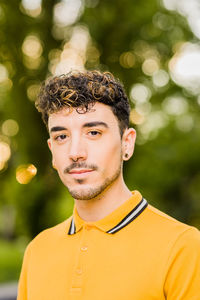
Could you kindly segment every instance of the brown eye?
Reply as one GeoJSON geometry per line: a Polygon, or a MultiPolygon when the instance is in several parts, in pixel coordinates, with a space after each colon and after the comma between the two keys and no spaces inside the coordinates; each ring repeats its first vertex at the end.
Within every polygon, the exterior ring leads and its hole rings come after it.
{"type": "Polygon", "coordinates": [[[102,134],[98,131],[94,130],[92,132],[91,130],[88,134],[91,136],[96,136],[102,134]]]}
{"type": "Polygon", "coordinates": [[[56,135],[55,140],[64,140],[67,136],[64,134],[61,135],[57,136],[56,135]]]}

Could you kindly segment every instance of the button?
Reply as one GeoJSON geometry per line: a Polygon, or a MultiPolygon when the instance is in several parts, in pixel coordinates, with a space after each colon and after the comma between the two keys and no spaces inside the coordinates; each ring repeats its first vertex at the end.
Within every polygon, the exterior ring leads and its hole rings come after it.
{"type": "Polygon", "coordinates": [[[77,269],[76,272],[79,276],[80,275],[83,273],[83,270],[81,269],[77,269]]]}
{"type": "Polygon", "coordinates": [[[86,246],[82,246],[81,249],[81,251],[87,251],[88,247],[86,246]]]}

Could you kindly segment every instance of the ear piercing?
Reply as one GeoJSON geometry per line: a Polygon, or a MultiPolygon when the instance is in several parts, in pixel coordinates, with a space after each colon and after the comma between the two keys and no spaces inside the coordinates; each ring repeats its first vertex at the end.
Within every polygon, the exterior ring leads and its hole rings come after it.
{"type": "Polygon", "coordinates": [[[125,158],[127,158],[129,157],[128,153],[125,153],[124,157],[125,155],[125,158]]]}

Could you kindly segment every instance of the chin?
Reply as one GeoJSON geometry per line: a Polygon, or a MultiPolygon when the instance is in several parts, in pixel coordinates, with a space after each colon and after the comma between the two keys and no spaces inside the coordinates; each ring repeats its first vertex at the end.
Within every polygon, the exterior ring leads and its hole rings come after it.
{"type": "Polygon", "coordinates": [[[94,177],[92,181],[93,183],[91,184],[87,183],[86,179],[77,179],[74,181],[76,182],[71,185],[66,185],[69,191],[69,192],[74,199],[81,200],[90,200],[95,198],[99,196],[112,186],[118,179],[120,177],[121,171],[121,165],[119,165],[119,168],[109,177],[105,178],[101,181],[99,177],[99,181],[97,184],[97,180],[95,181],[94,177]]]}
{"type": "Polygon", "coordinates": [[[69,192],[74,199],[79,200],[90,200],[95,198],[103,192],[104,188],[101,187],[103,186],[97,187],[93,187],[86,185],[88,186],[75,188],[70,188],[68,187],[69,192]]]}

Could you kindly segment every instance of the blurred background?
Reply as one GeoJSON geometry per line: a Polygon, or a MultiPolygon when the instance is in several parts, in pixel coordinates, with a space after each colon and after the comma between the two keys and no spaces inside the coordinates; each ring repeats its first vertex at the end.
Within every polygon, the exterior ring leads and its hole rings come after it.
{"type": "Polygon", "coordinates": [[[50,76],[65,73],[71,70],[95,69],[112,72],[123,83],[131,103],[131,124],[137,131],[137,143],[134,155],[124,168],[125,179],[130,189],[138,189],[151,204],[181,221],[200,228],[200,52],[200,9],[199,0],[122,0],[21,0],[0,1],[0,283],[18,281],[24,249],[29,241],[41,231],[66,219],[72,212],[73,200],[60,181],[56,172],[51,165],[51,156],[46,143],[48,135],[34,104],[41,81],[50,76]]]}

